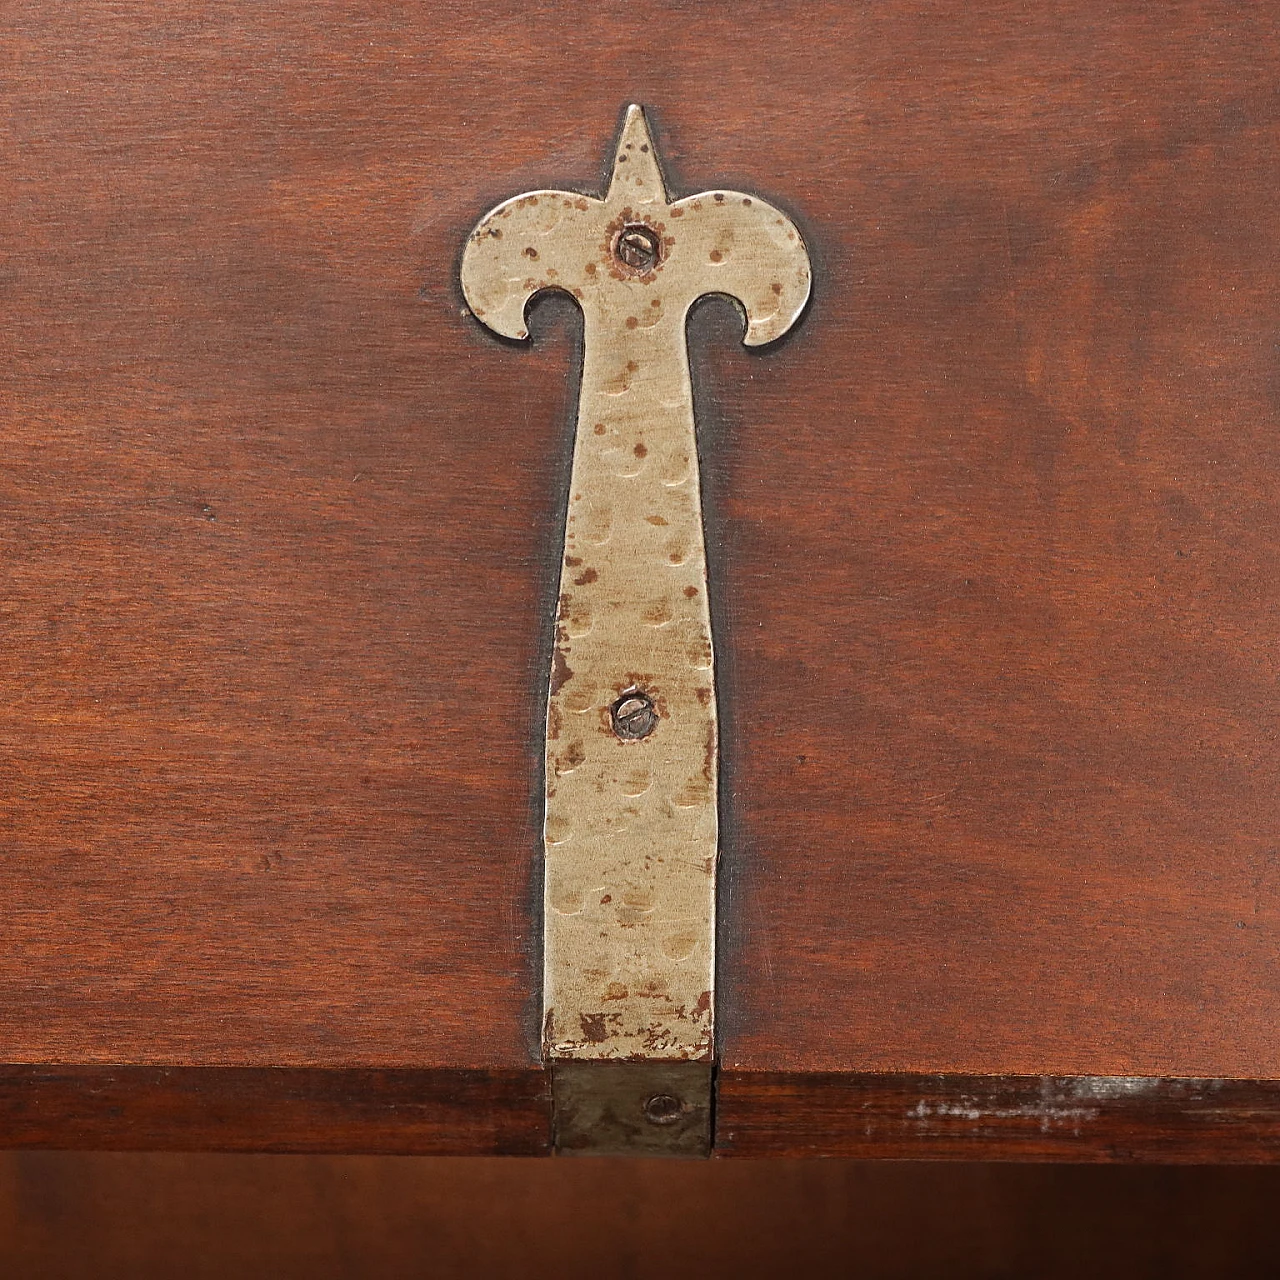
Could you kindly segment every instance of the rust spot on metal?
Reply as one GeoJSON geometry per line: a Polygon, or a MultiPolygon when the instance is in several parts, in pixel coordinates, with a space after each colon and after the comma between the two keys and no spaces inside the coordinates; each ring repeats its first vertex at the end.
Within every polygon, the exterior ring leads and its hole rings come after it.
{"type": "Polygon", "coordinates": [[[642,619],[651,626],[663,626],[670,622],[673,617],[671,606],[666,600],[657,600],[642,611],[642,619]]]}
{"type": "Polygon", "coordinates": [[[588,1042],[596,1044],[602,1043],[609,1038],[606,1026],[606,1017],[603,1013],[593,1014],[582,1013],[579,1019],[583,1035],[588,1042]]]}
{"type": "MultiPolygon", "coordinates": [[[[568,663],[563,651],[558,646],[553,652],[553,667],[550,693],[554,697],[573,676],[573,672],[568,663]]],[[[554,710],[559,714],[559,707],[554,710]]]]}

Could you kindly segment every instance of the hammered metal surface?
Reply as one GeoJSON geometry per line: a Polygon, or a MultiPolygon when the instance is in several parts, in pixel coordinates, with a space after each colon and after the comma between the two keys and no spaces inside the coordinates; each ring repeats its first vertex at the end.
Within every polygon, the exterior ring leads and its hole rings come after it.
{"type": "Polygon", "coordinates": [[[524,339],[526,303],[540,289],[562,289],[577,299],[583,312],[585,348],[548,710],[546,750],[544,1052],[549,1058],[711,1059],[713,1052],[714,925],[717,846],[717,718],[698,469],[684,325],[690,305],[708,292],[736,297],[746,311],[745,344],[766,344],[790,329],[810,296],[809,260],[798,230],[784,214],[755,196],[716,190],[669,203],[644,114],[635,105],[627,111],[605,200],[565,191],[532,191],[499,204],[475,228],[464,251],[461,282],[472,313],[500,335],[524,339]],[[642,738],[616,733],[610,708],[636,691],[652,700],[658,724],[642,738]]]}

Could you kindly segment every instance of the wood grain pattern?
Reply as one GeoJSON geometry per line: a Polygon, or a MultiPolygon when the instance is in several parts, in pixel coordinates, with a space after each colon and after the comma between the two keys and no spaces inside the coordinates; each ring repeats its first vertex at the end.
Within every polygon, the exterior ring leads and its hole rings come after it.
{"type": "Polygon", "coordinates": [[[1035,1275],[1040,1280],[1202,1280],[1275,1274],[1280,1255],[1274,1224],[1280,1170],[1261,1168],[1014,1167],[896,1162],[864,1164],[845,1161],[447,1160],[365,1157],[0,1153],[0,1265],[9,1275],[55,1280],[225,1280],[398,1280],[427,1272],[436,1280],[520,1280],[558,1247],[554,1274],[567,1280],[648,1280],[659,1264],[669,1280],[699,1280],[706,1275],[909,1278],[942,1275],[968,1280],[1035,1275]]]}
{"type": "MultiPolygon", "coordinates": [[[[1275,744],[1280,710],[1280,431],[1276,353],[1280,227],[1275,198],[1280,42],[1276,11],[1217,4],[992,6],[858,8],[811,46],[781,46],[770,74],[783,78],[804,59],[807,91],[781,95],[806,117],[775,150],[774,185],[800,203],[823,266],[808,323],[757,382],[716,346],[706,356],[727,440],[710,467],[723,541],[712,561],[712,598],[721,600],[722,720],[730,807],[722,914],[722,1052],[726,1066],[756,1070],[1265,1077],[1280,1074],[1280,763],[1275,744]]],[[[736,169],[731,142],[681,123],[681,135],[736,169]]]]}
{"type": "Polygon", "coordinates": [[[1280,1161],[1280,1082],[1139,1077],[1049,1077],[747,1073],[729,1071],[719,1074],[716,1141],[718,1155],[914,1160],[962,1160],[1095,1163],[1207,1163],[1265,1164],[1280,1161]]]}
{"type": "Polygon", "coordinates": [[[537,797],[543,614],[554,589],[544,574],[566,413],[564,338],[515,370],[461,317],[453,262],[478,205],[476,156],[451,155],[461,130],[426,12],[418,29],[306,7],[84,6],[54,12],[35,4],[13,13],[15,70],[6,90],[10,151],[3,246],[6,325],[3,496],[6,645],[0,736],[7,774],[0,886],[4,907],[0,1059],[63,1062],[521,1068],[537,1055],[537,797]],[[378,71],[411,49],[444,78],[378,71]]]}
{"type": "Polygon", "coordinates": [[[549,1089],[542,1070],[396,1070],[291,1068],[104,1066],[13,1066],[0,1068],[0,1145],[10,1148],[128,1151],[319,1152],[433,1155],[539,1155],[549,1151],[549,1089]]]}
{"type": "Polygon", "coordinates": [[[852,1274],[886,1280],[942,1274],[969,1280],[1032,1275],[1048,1280],[1270,1276],[1280,1258],[1273,1222],[1280,1172],[1273,1169],[1003,1167],[892,1162],[872,1165],[841,1161],[590,1161],[416,1160],[404,1158],[23,1153],[0,1155],[0,1262],[10,1274],[61,1280],[223,1280],[396,1280],[428,1270],[433,1278],[514,1280],[530,1274],[530,1262],[561,1246],[554,1273],[569,1280],[595,1280],[603,1269],[618,1280],[645,1280],[659,1262],[671,1280],[696,1280],[707,1275],[844,1277],[852,1274]]]}
{"type": "Polygon", "coordinates": [[[1280,844],[1276,839],[1280,511],[1276,357],[1278,24],[1273,8],[1220,3],[873,4],[654,4],[632,25],[588,4],[443,6],[27,3],[8,10],[0,222],[0,598],[7,642],[0,677],[0,1061],[523,1071],[536,1058],[538,797],[543,693],[567,473],[575,344],[562,309],[541,312],[532,352],[501,348],[461,315],[456,258],[475,217],[513,190],[599,184],[607,139],[625,101],[648,104],[675,191],[722,186],[758,191],[797,218],[815,255],[815,303],[800,332],[773,353],[744,357],[723,320],[697,322],[695,362],[724,733],[721,1057],[737,1071],[1280,1077],[1280,844]]]}
{"type": "MultiPolygon", "coordinates": [[[[1280,1081],[1126,1077],[1045,1077],[745,1072],[720,1070],[716,1082],[714,1157],[980,1160],[1130,1164],[1218,1162],[1280,1163],[1280,1081]]],[[[0,1067],[0,1148],[99,1151],[184,1151],[529,1156],[550,1154],[552,1100],[549,1079],[540,1069],[493,1071],[282,1068],[36,1065],[0,1067]]]]}

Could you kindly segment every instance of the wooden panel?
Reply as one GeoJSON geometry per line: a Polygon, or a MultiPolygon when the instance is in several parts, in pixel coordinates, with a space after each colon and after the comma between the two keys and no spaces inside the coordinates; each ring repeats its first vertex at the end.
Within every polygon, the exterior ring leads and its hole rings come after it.
{"type": "Polygon", "coordinates": [[[796,214],[816,255],[815,304],[794,340],[755,358],[729,348],[726,320],[701,321],[698,361],[726,754],[721,1051],[730,1067],[780,1071],[1280,1076],[1277,713],[1276,93],[1280,38],[1270,9],[1211,3],[887,4],[649,6],[635,23],[583,3],[446,7],[84,3],[11,9],[3,132],[0,566],[7,641],[0,696],[6,786],[0,864],[0,1061],[523,1068],[536,1052],[538,761],[546,647],[566,471],[574,344],[563,310],[543,313],[533,351],[500,348],[461,315],[456,256],[474,218],[504,195],[544,184],[596,186],[621,105],[649,103],[676,190],[743,185],[796,214]]]}
{"type": "Polygon", "coordinates": [[[788,77],[802,50],[785,47],[770,65],[789,113],[761,110],[752,143],[681,120],[687,170],[702,173],[704,153],[737,170],[768,154],[773,184],[799,205],[825,268],[806,327],[757,379],[717,345],[706,354],[727,441],[712,468],[723,544],[712,593],[721,603],[729,831],[723,934],[722,1048],[726,1065],[755,1070],[1234,1076],[1280,1075],[1280,766],[1275,737],[1280,711],[1280,455],[1275,344],[1280,230],[1275,194],[1280,46],[1275,10],[1217,4],[861,6],[803,49],[805,91],[788,77]]]}
{"type": "Polygon", "coordinates": [[[424,1160],[360,1157],[30,1154],[0,1156],[0,1265],[7,1274],[51,1280],[169,1280],[177,1274],[199,1280],[395,1280],[425,1273],[440,1280],[511,1279],[547,1272],[537,1261],[559,1250],[553,1273],[568,1280],[641,1280],[658,1270],[672,1280],[700,1280],[707,1275],[906,1278],[943,1275],[968,1280],[1030,1275],[1049,1280],[1270,1276],[1280,1262],[1274,1219],[1280,1172],[1273,1169],[1129,1169],[788,1161],[737,1162],[424,1160]]]}
{"type": "Polygon", "coordinates": [[[471,78],[455,17],[450,54],[434,14],[364,20],[364,8],[173,5],[20,5],[11,17],[4,236],[3,600],[7,643],[0,698],[4,768],[0,1060],[492,1067],[526,1066],[537,1054],[538,755],[545,610],[555,586],[543,569],[564,464],[566,335],[519,365],[461,319],[454,275],[461,240],[483,202],[475,179],[491,162],[467,135],[452,87],[471,78]]]}
{"type": "Polygon", "coordinates": [[[550,1105],[547,1078],[541,1070],[397,1070],[288,1068],[108,1066],[13,1066],[0,1068],[0,1144],[7,1148],[127,1151],[319,1152],[433,1155],[540,1155],[550,1151],[550,1105]]]}
{"type": "Polygon", "coordinates": [[[740,1156],[837,1157],[864,1159],[996,1160],[1120,1163],[1271,1163],[1280,1159],[1280,1082],[1136,1077],[1058,1077],[780,1074],[722,1071],[717,1102],[717,1154],[740,1156]]]}

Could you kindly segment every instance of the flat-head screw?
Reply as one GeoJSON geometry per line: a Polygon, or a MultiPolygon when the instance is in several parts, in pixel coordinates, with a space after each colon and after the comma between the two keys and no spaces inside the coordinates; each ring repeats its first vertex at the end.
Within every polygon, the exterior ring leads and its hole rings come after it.
{"type": "Polygon", "coordinates": [[[614,733],[620,738],[626,740],[638,740],[647,737],[657,727],[658,715],[651,697],[642,691],[632,690],[619,697],[611,706],[611,722],[614,733]]]}
{"type": "Polygon", "coordinates": [[[678,1097],[665,1093],[659,1093],[647,1099],[644,1105],[644,1116],[649,1123],[660,1126],[670,1125],[680,1119],[684,1112],[684,1105],[678,1097]]]}
{"type": "Polygon", "coordinates": [[[615,255],[625,266],[639,273],[646,273],[654,269],[661,257],[661,241],[656,232],[645,224],[628,224],[618,235],[614,248],[615,255]]]}

